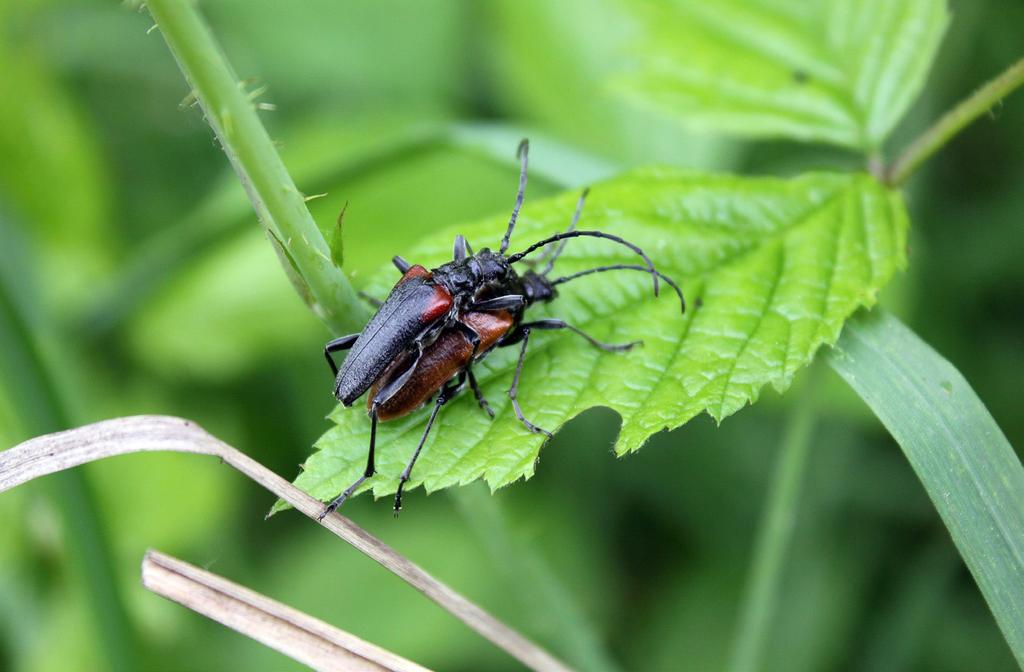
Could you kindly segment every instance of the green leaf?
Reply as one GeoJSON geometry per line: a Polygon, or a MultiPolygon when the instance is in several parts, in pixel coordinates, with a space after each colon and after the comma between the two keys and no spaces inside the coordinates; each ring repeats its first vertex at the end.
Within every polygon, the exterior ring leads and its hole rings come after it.
{"type": "MultiPolygon", "coordinates": [[[[594,186],[579,226],[619,234],[643,247],[662,270],[681,284],[690,304],[684,316],[671,290],[654,299],[648,274],[626,271],[592,276],[562,286],[558,301],[530,309],[533,317],[558,316],[609,343],[644,339],[644,346],[627,353],[603,353],[571,333],[541,332],[532,336],[518,395],[525,413],[531,420],[552,432],[581,411],[600,404],[620,413],[623,425],[615,450],[620,454],[638,449],[654,432],[679,426],[705,410],[719,421],[755,399],[766,382],[782,391],[821,344],[835,342],[845,319],[860,306],[873,304],[877,292],[904,262],[908,223],[901,198],[866,175],[812,174],[789,180],[713,176],[666,169],[646,169],[594,186]]],[[[518,348],[500,348],[473,369],[498,417],[491,421],[465,393],[445,407],[413,473],[410,486],[424,483],[429,491],[484,477],[493,489],[532,474],[542,440],[517,422],[507,396],[518,348]]],[[[364,467],[370,422],[361,408],[338,408],[330,417],[337,425],[321,438],[296,483],[315,496],[328,499],[350,484],[364,467]]],[[[380,426],[374,492],[380,496],[392,491],[424,427],[425,410],[380,426]]],[[[579,195],[571,193],[526,205],[513,239],[513,251],[567,226],[579,195]]],[[[476,249],[497,243],[507,220],[496,218],[434,235],[416,249],[395,251],[430,267],[449,259],[455,231],[463,232],[476,249]]],[[[587,238],[569,241],[555,275],[611,263],[637,261],[627,250],[606,241],[587,238]]],[[[370,283],[369,292],[382,298],[397,278],[391,267],[370,283]]]]}
{"type": "Polygon", "coordinates": [[[900,445],[939,513],[959,551],[978,584],[1018,662],[1024,666],[1024,468],[1010,444],[972,388],[958,370],[891,315],[875,311],[849,320],[835,349],[828,356],[829,365],[865,400],[900,445]]]}
{"type": "Polygon", "coordinates": [[[697,126],[751,137],[783,137],[807,141],[821,141],[868,151],[877,150],[920,90],[949,20],[945,0],[723,0],[711,3],[700,0],[679,0],[649,8],[639,69],[623,78],[625,89],[697,126]]]}

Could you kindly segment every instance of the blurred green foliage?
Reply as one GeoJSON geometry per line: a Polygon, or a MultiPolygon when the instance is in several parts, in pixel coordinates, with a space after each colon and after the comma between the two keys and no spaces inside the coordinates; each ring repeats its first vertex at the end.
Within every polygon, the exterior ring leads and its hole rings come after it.
{"type": "Polygon", "coordinates": [[[624,87],[639,97],[704,128],[753,137],[779,137],[822,141],[871,152],[877,151],[922,87],[949,18],[944,0],[809,0],[802,2],[768,0],[723,0],[712,5],[695,0],[681,0],[645,8],[646,40],[638,46],[644,65],[623,79],[624,87]]]}
{"type": "MultiPolygon", "coordinates": [[[[198,110],[179,108],[187,87],[147,16],[100,0],[9,0],[0,6],[0,258],[15,306],[33,316],[31,334],[73,423],[145,411],[186,415],[285,475],[295,473],[333,406],[320,348],[328,335],[293,293],[198,110]]],[[[681,166],[786,176],[808,168],[853,166],[854,158],[833,150],[775,142],[743,144],[684,131],[665,115],[620,100],[604,85],[628,63],[644,22],[638,8],[624,0],[589,2],[282,3],[223,0],[202,6],[240,76],[270,87],[261,99],[278,107],[263,115],[302,191],[329,195],[310,204],[320,226],[328,229],[346,200],[346,263],[356,282],[435,228],[507,210],[516,172],[482,155],[428,141],[407,152],[374,150],[431,122],[503,120],[536,130],[621,166],[659,161],[681,166]]],[[[616,461],[610,451],[618,420],[608,411],[592,409],[567,425],[548,447],[536,477],[493,497],[515,540],[535,553],[605,652],[624,669],[717,669],[725,663],[767,478],[791,401],[770,393],[758,405],[716,427],[707,417],[653,439],[644,452],[616,461]]],[[[870,670],[1015,669],[1009,652],[937,516],[895,444],[854,395],[833,377],[826,382],[778,618],[771,624],[768,670],[866,669],[870,670]]],[[[112,567],[139,642],[144,670],[293,669],[281,656],[140,589],[137,576],[142,551],[151,546],[183,557],[437,669],[516,669],[509,659],[364,557],[288,513],[263,522],[270,498],[221,466],[188,456],[144,454],[84,468],[112,553],[112,567]]],[[[964,373],[1014,445],[1024,445],[1018,390],[1024,375],[1024,271],[1019,261],[1024,224],[1024,105],[1012,100],[946,147],[909,185],[910,270],[881,299],[964,373]]],[[[43,481],[0,496],[0,670],[105,669],[107,662],[54,483],[43,481]]],[[[556,620],[539,618],[520,579],[492,557],[495,544],[448,496],[415,493],[399,523],[367,497],[350,503],[349,515],[459,590],[572,662],[583,660],[556,620]]],[[[952,20],[925,89],[891,144],[898,148],[944,109],[1024,53],[1024,5],[991,0],[952,3],[952,20]]],[[[7,367],[0,374],[0,448],[37,431],[20,410],[35,401],[7,367]]],[[[531,200],[554,190],[534,176],[531,200]]]]}

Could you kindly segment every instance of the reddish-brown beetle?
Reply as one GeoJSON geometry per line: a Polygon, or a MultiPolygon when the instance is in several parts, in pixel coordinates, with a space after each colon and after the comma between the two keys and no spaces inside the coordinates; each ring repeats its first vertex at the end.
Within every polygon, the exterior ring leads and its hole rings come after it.
{"type": "Polygon", "coordinates": [[[368,391],[367,408],[372,423],[367,465],[362,476],[324,508],[321,518],[341,505],[375,470],[376,423],[402,417],[437,397],[418,446],[401,476],[394,504],[396,515],[401,507],[402,492],[441,407],[468,382],[480,406],[492,416],[471,368],[494,348],[521,343],[519,357],[509,394],[516,417],[532,432],[551,435],[525,418],[516,395],[531,330],[569,329],[606,351],[626,351],[641,342],[605,344],[559,319],[523,320],[525,309],[535,303],[552,301],[557,295],[556,286],[585,275],[612,270],[636,270],[651,274],[656,296],[660,278],[674,289],[686,310],[679,286],[658,271],[640,248],[616,236],[598,231],[577,231],[576,227],[588,191],[583,192],[568,230],[540,241],[515,254],[505,256],[524,197],[527,177],[528,142],[524,140],[518,148],[521,166],[518,194],[508,226],[497,253],[485,248],[475,254],[462,236],[455,237],[454,260],[430,271],[396,256],[392,262],[404,274],[384,302],[372,300],[378,309],[362,332],[328,341],[324,353],[335,375],[334,395],[347,407],[368,391]],[[646,265],[617,264],[597,267],[555,279],[548,277],[566,242],[548,249],[537,263],[520,275],[511,266],[542,247],[574,237],[593,237],[607,239],[628,247],[642,258],[646,265]],[[350,351],[339,371],[331,353],[346,350],[350,351]]]}

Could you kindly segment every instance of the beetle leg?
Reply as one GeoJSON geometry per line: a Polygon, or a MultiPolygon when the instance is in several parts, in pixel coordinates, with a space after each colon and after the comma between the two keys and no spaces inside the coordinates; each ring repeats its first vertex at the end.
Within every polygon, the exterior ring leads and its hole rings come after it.
{"type": "MultiPolygon", "coordinates": [[[[641,345],[643,342],[639,340],[621,344],[611,344],[605,343],[596,339],[579,329],[559,319],[544,319],[531,322],[522,323],[519,327],[520,330],[533,329],[543,329],[548,330],[563,329],[567,329],[579,335],[584,338],[593,345],[605,351],[614,352],[628,351],[637,345],[641,345]]],[[[510,342],[514,343],[515,339],[510,342]]]]}
{"type": "Polygon", "coordinates": [[[405,483],[409,480],[412,471],[441,408],[458,390],[458,386],[453,386],[449,383],[444,386],[439,393],[432,411],[417,447],[408,464],[401,474],[394,502],[394,514],[397,516],[401,509],[402,495],[405,483]]]}
{"type": "Polygon", "coordinates": [[[324,351],[325,356],[330,366],[335,377],[337,377],[338,372],[338,368],[333,359],[331,353],[350,349],[357,339],[360,334],[353,334],[333,339],[325,344],[324,351]]]}
{"type": "Polygon", "coordinates": [[[495,414],[486,400],[472,371],[471,367],[466,367],[466,373],[470,386],[479,405],[488,415],[492,420],[495,416],[495,414]]]}
{"type": "Polygon", "coordinates": [[[524,334],[521,325],[514,328],[507,333],[499,340],[495,347],[506,347],[520,343],[523,340],[524,334]]]}
{"type": "Polygon", "coordinates": [[[448,399],[454,398],[458,392],[462,390],[465,385],[467,376],[467,372],[464,370],[459,372],[453,380],[455,380],[454,386],[450,381],[444,386],[450,390],[447,395],[448,399]]]}
{"type": "Polygon", "coordinates": [[[329,503],[318,516],[318,521],[322,521],[322,519],[334,511],[350,497],[366,479],[374,475],[375,471],[375,444],[377,425],[378,420],[375,407],[370,411],[371,425],[371,432],[367,466],[362,475],[340,495],[329,503]]]}
{"type": "Polygon", "coordinates": [[[408,382],[415,370],[423,354],[423,345],[417,342],[418,349],[416,355],[410,365],[400,375],[378,391],[373,400],[373,405],[380,405],[386,402],[408,382]]]}
{"type": "Polygon", "coordinates": [[[469,360],[470,362],[476,357],[481,340],[480,335],[470,327],[461,321],[455,321],[454,326],[462,331],[472,346],[472,351],[469,360]]]}
{"type": "Polygon", "coordinates": [[[528,430],[534,433],[541,433],[550,438],[552,433],[532,423],[526,419],[522,412],[517,398],[518,386],[524,362],[530,331],[530,327],[522,324],[521,333],[521,337],[522,343],[516,369],[511,387],[510,388],[508,394],[511,400],[516,417],[524,424],[528,430]]]}
{"type": "Polygon", "coordinates": [[[371,305],[375,308],[379,308],[383,305],[383,301],[367,293],[362,291],[358,291],[357,294],[359,297],[371,305]]]}
{"type": "Polygon", "coordinates": [[[513,294],[496,297],[471,304],[468,309],[472,311],[514,310],[521,308],[525,305],[526,300],[523,295],[513,294]]]}
{"type": "MultiPolygon", "coordinates": [[[[416,349],[416,354],[409,366],[396,378],[378,391],[373,400],[374,404],[379,405],[386,402],[409,381],[416,369],[425,349],[425,342],[432,342],[441,329],[436,327],[427,330],[420,334],[413,343],[416,349]]],[[[472,331],[474,337],[479,341],[479,337],[472,331]]],[[[441,322],[438,326],[443,327],[445,322],[441,322]]],[[[473,354],[477,351],[474,345],[473,354]]],[[[470,329],[462,324],[465,329],[470,329]]]]}
{"type": "Polygon", "coordinates": [[[411,264],[399,255],[395,255],[392,259],[392,262],[395,266],[403,275],[411,268],[411,264]]]}

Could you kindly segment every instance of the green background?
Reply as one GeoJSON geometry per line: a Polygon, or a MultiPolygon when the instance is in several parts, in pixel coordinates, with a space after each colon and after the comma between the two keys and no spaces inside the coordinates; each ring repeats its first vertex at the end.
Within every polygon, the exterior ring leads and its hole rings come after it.
{"type": "MultiPolygon", "coordinates": [[[[188,108],[186,85],[149,17],[110,2],[6,0],[0,7],[0,257],[8,302],[23,316],[57,402],[0,371],[0,447],[70,424],[140,412],[187,416],[289,478],[328,424],[330,378],[319,351],[328,334],[294,295],[198,108],[188,108]]],[[[508,210],[515,183],[514,167],[431,143],[352,162],[359,152],[438,122],[505,122],[531,130],[538,162],[547,136],[623,167],[651,163],[784,176],[821,167],[857,168],[860,157],[832,149],[779,142],[740,143],[685,131],[668,118],[625,101],[608,89],[637,34],[636,10],[628,2],[302,2],[219,0],[201,6],[240,77],[278,109],[262,114],[301,190],[329,195],[310,203],[316,219],[328,226],[346,201],[346,268],[357,282],[433,228],[508,210]]],[[[410,494],[398,522],[387,504],[362,497],[346,505],[348,515],[484,607],[582,668],[717,670],[728,655],[767,483],[786,419],[807,373],[784,399],[772,392],[719,427],[704,416],[619,461],[610,454],[618,418],[600,409],[584,413],[546,446],[536,477],[486,498],[479,483],[463,493],[410,494]],[[567,617],[592,630],[596,648],[566,634],[567,617]]],[[[436,669],[517,669],[515,663],[384,570],[292,512],[263,521],[271,497],[213,461],[179,454],[123,457],[83,469],[128,612],[139,667],[152,670],[289,669],[293,662],[141,589],[137,564],[149,546],[191,561],[436,669]]],[[[1012,658],[940,521],[895,443],[852,392],[825,370],[792,552],[766,654],[769,670],[1014,670],[1012,658]]],[[[1024,445],[1019,382],[1024,379],[1024,266],[1019,262],[1024,225],[1024,103],[1011,99],[950,144],[915,177],[906,193],[913,222],[909,272],[883,293],[882,302],[964,372],[1013,445],[1024,445]]],[[[66,482],[52,478],[0,495],[0,670],[105,669],[107,662],[85,585],[87,568],[69,540],[66,482]]],[[[1024,52],[1024,4],[996,0],[953,3],[953,20],[926,88],[891,143],[898,148],[945,109],[1024,52]]],[[[555,192],[556,186],[534,175],[528,199],[555,192]]]]}

